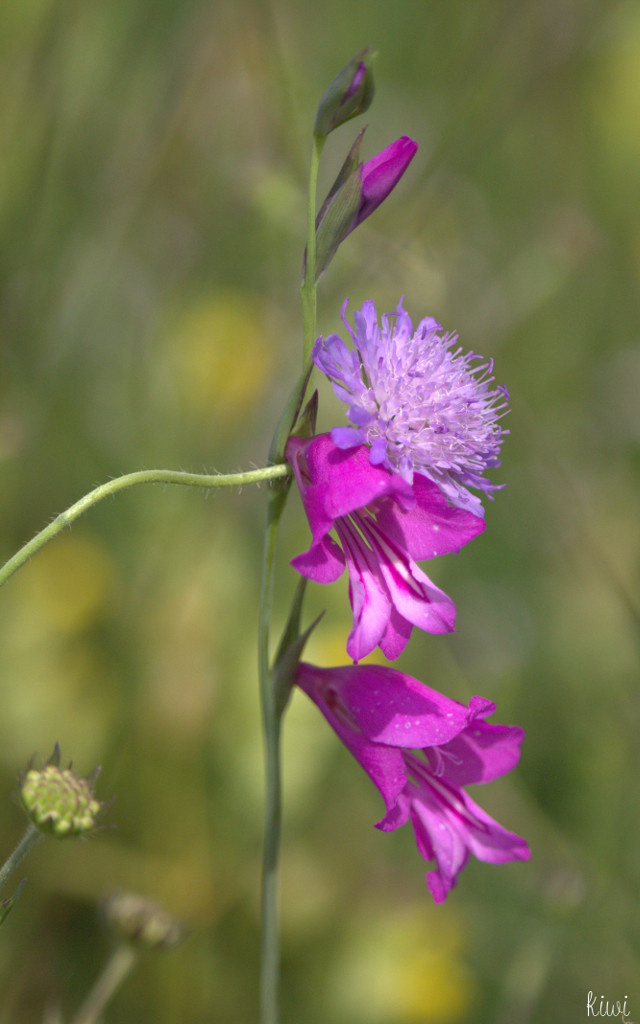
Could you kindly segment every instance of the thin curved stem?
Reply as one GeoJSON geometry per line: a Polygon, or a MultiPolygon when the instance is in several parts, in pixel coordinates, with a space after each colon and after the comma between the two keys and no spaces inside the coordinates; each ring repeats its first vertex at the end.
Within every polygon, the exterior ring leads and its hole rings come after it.
{"type": "Polygon", "coordinates": [[[58,516],[9,559],[0,569],[0,586],[39,550],[79,517],[102,500],[135,485],[149,483],[194,486],[210,489],[228,486],[236,486],[280,479],[289,475],[291,471],[287,465],[280,464],[249,471],[230,474],[216,474],[210,475],[168,470],[142,470],[123,475],[99,486],[85,495],[58,516]]]}
{"type": "Polygon", "coordinates": [[[74,1017],[71,1024],[96,1024],[109,1001],[133,968],[138,957],[136,950],[131,946],[124,944],[114,950],[94,986],[74,1017]]]}

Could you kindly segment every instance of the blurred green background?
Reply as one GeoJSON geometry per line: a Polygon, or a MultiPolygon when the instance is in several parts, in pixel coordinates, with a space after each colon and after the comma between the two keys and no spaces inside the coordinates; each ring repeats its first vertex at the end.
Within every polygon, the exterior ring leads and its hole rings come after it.
{"type": "MultiPolygon", "coordinates": [[[[362,153],[368,157],[404,133],[416,138],[420,152],[395,194],[343,246],[320,286],[319,330],[338,331],[342,300],[394,309],[401,294],[414,319],[433,314],[469,348],[491,356],[512,400],[497,499],[487,510],[488,531],[459,555],[428,566],[458,605],[458,633],[444,638],[415,634],[399,666],[461,700],[477,693],[497,701],[497,721],[522,724],[528,733],[519,770],[475,795],[506,827],[528,837],[533,860],[503,867],[470,863],[444,907],[433,907],[409,827],[387,836],[373,830],[383,808],[378,794],[304,696],[296,695],[285,726],[285,819],[283,877],[283,1020],[293,1024],[552,1024],[587,1020],[587,992],[627,1001],[629,1017],[640,1020],[638,597],[640,170],[640,8],[634,0],[451,0],[337,3],[170,0],[6,0],[0,7],[0,553],[4,559],[91,486],[130,470],[153,467],[230,471],[264,463],[273,424],[299,366],[299,285],[310,131],[318,98],[338,70],[364,45],[377,49],[377,92],[362,153]]],[[[248,1024],[256,1020],[262,759],[254,652],[264,488],[216,494],[159,487],[132,491],[104,503],[34,558],[0,593],[0,758],[4,855],[21,836],[24,821],[12,797],[17,772],[36,751],[47,757],[56,739],[83,775],[102,763],[98,794],[115,797],[106,828],[90,841],[40,845],[26,864],[27,887],[0,935],[0,1024],[35,1023],[57,1002],[70,1018],[110,949],[96,919],[95,900],[112,888],[134,889],[166,905],[194,929],[184,946],[146,959],[111,1004],[106,1021],[248,1024]]],[[[308,612],[329,609],[307,655],[323,665],[342,662],[349,617],[343,583],[311,593],[308,612]]],[[[286,561],[307,543],[307,526],[293,494],[283,530],[276,619],[281,623],[295,577],[286,561]]],[[[337,130],[326,147],[320,184],[325,194],[360,124],[337,130]]],[[[343,416],[325,382],[319,382],[323,429],[343,416]]]]}

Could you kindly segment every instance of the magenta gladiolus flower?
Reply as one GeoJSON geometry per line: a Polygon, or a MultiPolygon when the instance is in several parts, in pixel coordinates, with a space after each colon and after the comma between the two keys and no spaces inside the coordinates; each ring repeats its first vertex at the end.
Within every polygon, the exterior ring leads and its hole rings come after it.
{"type": "Polygon", "coordinates": [[[415,473],[420,473],[436,484],[453,504],[482,516],[481,499],[467,490],[471,487],[489,495],[497,488],[482,476],[486,469],[499,465],[499,452],[505,432],[499,422],[506,409],[508,394],[502,386],[491,388],[493,363],[471,353],[463,355],[455,334],[442,333],[442,326],[432,318],[422,319],[414,333],[411,320],[400,302],[393,317],[383,317],[380,329],[374,302],[368,301],[354,315],[355,331],[345,319],[346,302],[341,315],[356,348],[350,350],[337,334],[318,339],[313,352],[314,363],[331,379],[336,395],[347,404],[351,426],[333,428],[332,439],[338,447],[348,449],[365,443],[370,446],[371,464],[384,466],[410,483],[415,473]]]}
{"type": "Polygon", "coordinates": [[[417,472],[411,484],[380,466],[372,465],[367,445],[342,451],[326,433],[307,440],[291,436],[285,453],[294,470],[312,534],[310,549],[294,558],[291,564],[303,575],[319,583],[331,583],[340,576],[346,563],[349,574],[349,590],[354,622],[347,644],[347,654],[357,662],[379,645],[387,657],[396,658],[406,645],[414,625],[433,633],[449,632],[454,629],[455,605],[417,566],[417,561],[456,551],[484,529],[483,519],[461,509],[450,506],[437,486],[417,472]],[[329,534],[334,528],[341,546],[329,534]]]}
{"type": "Polygon", "coordinates": [[[378,788],[386,805],[386,814],[375,827],[390,832],[411,820],[420,854],[426,861],[435,861],[435,868],[425,876],[435,902],[442,903],[472,854],[481,861],[499,863],[530,858],[528,843],[490,818],[464,791],[462,786],[488,782],[505,774],[517,764],[524,732],[520,728],[486,723],[485,718],[496,710],[493,702],[474,696],[466,707],[394,669],[368,665],[322,668],[300,662],[296,682],[318,706],[323,715],[378,788]]]}

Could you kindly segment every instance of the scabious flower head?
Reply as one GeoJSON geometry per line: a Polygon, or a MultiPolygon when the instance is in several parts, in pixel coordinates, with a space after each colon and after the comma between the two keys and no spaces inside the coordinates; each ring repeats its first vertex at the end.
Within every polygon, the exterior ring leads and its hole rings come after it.
{"type": "Polygon", "coordinates": [[[118,892],[112,894],[103,901],[102,910],[106,924],[116,932],[118,937],[140,948],[153,949],[164,949],[173,947],[184,938],[186,932],[184,927],[168,913],[165,908],[135,893],[118,892]]]}
{"type": "Polygon", "coordinates": [[[436,864],[425,878],[436,903],[443,903],[471,854],[481,861],[496,863],[529,859],[530,853],[527,843],[489,817],[464,791],[463,786],[488,782],[510,771],[519,760],[523,732],[520,728],[487,723],[485,719],[496,709],[492,702],[474,696],[467,707],[443,695],[407,675],[390,668],[368,665],[321,668],[300,662],[296,683],[317,705],[331,726],[378,788],[386,805],[386,814],[376,827],[389,832],[411,821],[420,855],[436,864]]]}
{"type": "Polygon", "coordinates": [[[353,612],[353,627],[347,642],[347,653],[357,662],[379,645],[386,656],[395,659],[405,647],[414,625],[434,634],[454,629],[455,605],[417,565],[417,561],[456,551],[484,529],[484,519],[449,504],[437,486],[424,476],[416,474],[412,484],[379,465],[372,465],[366,444],[342,451],[327,433],[307,439],[290,437],[285,454],[292,466],[312,532],[310,549],[294,558],[291,564],[303,575],[319,583],[333,582],[340,576],[346,563],[349,574],[349,594],[353,612]],[[334,528],[341,545],[329,535],[334,528]]]}
{"type": "Polygon", "coordinates": [[[20,796],[22,804],[31,822],[42,832],[57,838],[69,838],[85,835],[95,830],[98,816],[105,805],[101,804],[94,796],[93,790],[99,769],[95,770],[89,778],[79,778],[73,771],[71,765],[65,769],[60,767],[60,749],[57,743],[53,753],[42,770],[31,766],[20,778],[20,796]]]}
{"type": "Polygon", "coordinates": [[[453,504],[482,516],[481,499],[467,490],[474,487],[489,496],[496,487],[483,477],[484,470],[499,465],[499,451],[505,432],[499,422],[506,410],[508,394],[502,386],[493,387],[493,364],[472,353],[463,354],[455,334],[446,333],[434,318],[424,318],[414,332],[411,320],[400,302],[394,315],[383,316],[380,328],[374,302],[368,301],[354,315],[354,330],[345,319],[346,302],[341,315],[356,348],[350,349],[337,334],[317,339],[313,354],[314,363],[331,379],[336,395],[349,406],[348,417],[352,426],[333,428],[332,439],[338,447],[347,449],[364,443],[369,446],[372,465],[381,465],[410,483],[418,472],[436,484],[453,504]]]}

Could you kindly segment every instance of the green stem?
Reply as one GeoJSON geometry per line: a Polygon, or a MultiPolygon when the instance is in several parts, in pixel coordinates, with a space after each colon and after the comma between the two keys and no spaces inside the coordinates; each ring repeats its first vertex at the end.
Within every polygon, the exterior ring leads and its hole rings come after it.
{"type": "Polygon", "coordinates": [[[71,1024],[95,1024],[99,1019],[104,1009],[113,995],[130,972],[135,964],[138,955],[135,949],[131,946],[123,944],[115,949],[98,978],[94,986],[72,1020],[71,1024]]]}
{"type": "Polygon", "coordinates": [[[316,212],[316,195],[318,171],[320,158],[325,139],[314,136],[311,159],[309,182],[306,264],[305,275],[301,290],[304,332],[303,363],[304,367],[308,366],[315,341],[316,319],[316,230],[315,226],[316,212]]]}
{"type": "Polygon", "coordinates": [[[279,520],[286,498],[286,491],[281,484],[272,494],[269,502],[264,542],[260,599],[259,646],[259,677],[265,748],[265,818],[263,842],[262,881],[262,914],[260,988],[260,1024],[277,1024],[279,1017],[279,969],[280,965],[278,893],[278,865],[281,825],[280,728],[280,720],[269,662],[269,636],[272,605],[276,539],[279,520]]]}
{"type": "Polygon", "coordinates": [[[30,824],[24,836],[18,845],[0,869],[0,890],[3,887],[8,877],[30,850],[36,845],[38,841],[44,838],[44,834],[37,829],[34,825],[30,824]]]}
{"type": "Polygon", "coordinates": [[[102,500],[132,486],[145,483],[156,483],[214,488],[247,484],[275,480],[288,476],[291,471],[287,465],[281,464],[245,472],[209,475],[167,470],[143,470],[123,475],[97,487],[85,495],[63,512],[26,544],[0,568],[0,587],[17,570],[47,543],[89,509],[102,500]]]}
{"type": "MultiPolygon", "coordinates": [[[[262,878],[262,915],[260,989],[260,1024],[279,1024],[279,980],[280,964],[278,886],[278,866],[281,829],[281,783],[280,744],[282,711],[279,707],[269,660],[269,637],[273,595],[276,538],[280,519],[287,497],[290,480],[284,480],[273,488],[269,501],[264,540],[261,587],[258,650],[259,677],[265,748],[265,813],[262,878]]],[[[315,205],[319,161],[324,139],[314,137],[309,181],[308,230],[305,275],[301,290],[303,321],[303,369],[278,426],[272,444],[272,457],[280,456],[284,449],[288,433],[294,425],[295,410],[300,408],[310,375],[312,350],[315,341],[316,321],[316,260],[315,205]]]]}

